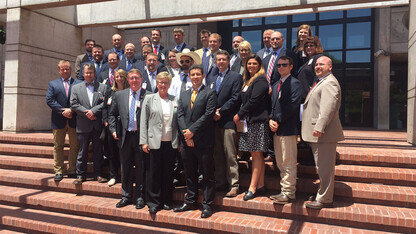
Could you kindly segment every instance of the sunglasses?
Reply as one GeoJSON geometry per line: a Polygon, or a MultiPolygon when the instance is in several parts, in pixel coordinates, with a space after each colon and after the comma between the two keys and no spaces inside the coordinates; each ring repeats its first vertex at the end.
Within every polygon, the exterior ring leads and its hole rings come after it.
{"type": "Polygon", "coordinates": [[[190,63],[190,60],[180,60],[180,62],[181,64],[186,63],[190,63]]]}
{"type": "Polygon", "coordinates": [[[283,67],[288,67],[289,65],[289,63],[285,63],[281,64],[277,64],[277,66],[278,68],[283,67]]]}

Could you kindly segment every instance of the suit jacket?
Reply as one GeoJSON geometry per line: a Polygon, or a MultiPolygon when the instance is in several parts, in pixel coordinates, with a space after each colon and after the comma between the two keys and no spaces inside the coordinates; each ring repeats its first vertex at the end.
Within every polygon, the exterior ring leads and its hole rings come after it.
{"type": "MultiPolygon", "coordinates": [[[[143,102],[143,107],[141,112],[140,123],[140,140],[139,145],[148,144],[150,149],[160,149],[162,138],[163,112],[161,103],[161,99],[158,93],[150,94],[146,96],[143,102]]],[[[172,139],[171,144],[174,149],[178,148],[179,143],[178,134],[177,110],[178,106],[177,98],[171,95],[168,95],[169,102],[170,106],[170,110],[172,121],[172,139]]]]}
{"type": "MultiPolygon", "coordinates": [[[[165,62],[168,58],[168,56],[169,50],[160,44],[157,46],[159,46],[159,50],[157,54],[158,55],[158,59],[160,63],[165,64],[165,62]]],[[[153,43],[152,46],[152,47],[154,51],[153,43]]]]}
{"type": "MultiPolygon", "coordinates": [[[[277,69],[277,64],[280,57],[284,56],[288,56],[292,58],[293,62],[293,68],[291,72],[292,76],[296,76],[297,68],[298,68],[297,64],[297,60],[296,56],[292,51],[285,48],[282,48],[275,61],[275,62],[271,76],[271,84],[272,86],[275,82],[280,80],[280,75],[277,69]]],[[[273,53],[271,53],[263,59],[263,64],[265,71],[266,76],[268,73],[268,65],[273,53]]]]}
{"type": "Polygon", "coordinates": [[[271,110],[270,118],[275,121],[279,124],[278,129],[276,133],[279,136],[285,136],[298,135],[300,132],[300,125],[299,114],[301,101],[302,91],[301,82],[292,76],[289,76],[282,85],[278,93],[277,91],[279,83],[278,81],[274,84],[272,89],[271,104],[272,109],[271,110]]]}
{"type": "Polygon", "coordinates": [[[65,89],[63,83],[62,78],[57,79],[49,82],[48,85],[48,89],[46,95],[46,102],[52,111],[51,116],[51,129],[61,129],[65,127],[68,121],[70,127],[75,129],[76,125],[76,114],[75,112],[70,120],[62,115],[62,108],[71,108],[70,102],[70,98],[72,89],[74,85],[80,82],[79,80],[70,77],[68,97],[66,95],[65,89]]]}
{"type": "MultiPolygon", "coordinates": [[[[102,83],[103,83],[111,87],[110,81],[109,78],[109,73],[110,67],[105,68],[107,69],[101,71],[99,75],[96,77],[96,81],[102,83]]],[[[116,67],[115,71],[119,70],[116,67]]],[[[115,77],[114,78],[115,80],[115,77]]]]}
{"type": "Polygon", "coordinates": [[[192,110],[191,107],[191,101],[192,89],[189,89],[181,93],[177,112],[178,118],[179,131],[182,142],[182,145],[186,145],[183,135],[182,130],[188,129],[194,134],[193,138],[195,148],[209,148],[214,146],[214,122],[213,118],[216,108],[217,96],[214,90],[202,85],[198,93],[196,98],[192,110]]]}
{"type": "MultiPolygon", "coordinates": [[[[155,86],[155,91],[153,91],[151,85],[149,76],[147,71],[143,68],[142,74],[143,76],[143,83],[146,83],[146,90],[151,93],[155,93],[158,92],[157,86],[156,88],[155,86]]],[[[160,65],[157,70],[156,73],[157,74],[163,71],[167,71],[167,68],[163,66],[164,65],[158,64],[160,65]]]]}
{"type": "Polygon", "coordinates": [[[303,107],[302,124],[302,137],[305,141],[319,143],[332,142],[332,143],[344,140],[343,132],[339,117],[339,110],[341,103],[341,89],[337,80],[333,74],[329,74],[329,75],[320,80],[310,92],[306,99],[303,107]],[[313,136],[313,131],[315,130],[321,132],[322,136],[318,138],[313,136]]]}
{"type": "MultiPolygon", "coordinates": [[[[104,53],[104,60],[107,61],[108,55],[110,52],[115,52],[115,48],[111,48],[113,49],[106,50],[104,53]]],[[[119,58],[120,60],[124,58],[125,58],[124,50],[122,49],[121,48],[122,54],[122,56],[119,56],[119,58]]]]}
{"type": "Polygon", "coordinates": [[[78,55],[75,61],[75,65],[76,77],[79,77],[79,73],[81,69],[81,64],[88,62],[90,62],[89,57],[88,58],[87,54],[80,54],[82,55],[78,55]]]}
{"type": "MultiPolygon", "coordinates": [[[[220,112],[221,118],[216,122],[220,128],[231,129],[235,129],[235,124],[233,120],[234,115],[238,112],[241,104],[241,97],[240,99],[242,84],[243,86],[243,79],[240,74],[233,71],[228,70],[221,83],[217,95],[217,109],[220,108],[220,112]]],[[[216,90],[216,80],[209,86],[214,90],[216,90]]]]}
{"type": "MultiPolygon", "coordinates": [[[[120,60],[119,64],[119,68],[124,70],[127,71],[127,59],[125,56],[124,58],[120,60]]],[[[132,61],[132,65],[131,69],[135,68],[138,69],[139,69],[140,65],[138,64],[140,64],[140,60],[139,60],[135,57],[133,57],[132,61]]]]}
{"type": "Polygon", "coordinates": [[[244,75],[241,72],[242,63],[242,59],[239,57],[237,57],[230,69],[232,69],[230,70],[238,73],[242,75],[244,75]]]}
{"type": "MultiPolygon", "coordinates": [[[[182,52],[183,49],[186,48],[187,48],[191,51],[195,51],[194,47],[193,47],[189,45],[188,45],[184,42],[182,46],[182,47],[177,51],[182,52]]],[[[170,47],[168,51],[170,51],[172,49],[176,48],[176,45],[174,45],[170,47]]]]}
{"type": "Polygon", "coordinates": [[[259,52],[258,50],[256,54],[262,59],[264,59],[264,56],[266,49],[267,48],[263,48],[259,50],[259,52]]]}
{"type": "MultiPolygon", "coordinates": [[[[124,145],[124,141],[128,127],[129,119],[129,114],[130,104],[129,100],[130,92],[130,88],[120,91],[116,92],[112,101],[110,109],[109,120],[109,128],[111,133],[117,132],[117,117],[120,116],[121,124],[121,136],[117,136],[120,138],[119,143],[120,150],[124,145]]],[[[140,113],[142,105],[143,99],[146,93],[146,90],[140,89],[140,107],[136,108],[136,115],[137,125],[139,129],[140,123],[140,113]]],[[[139,139],[136,140],[139,142],[139,139]]]]}
{"type": "Polygon", "coordinates": [[[316,62],[319,57],[323,56],[323,54],[318,54],[316,55],[315,55],[311,58],[305,63],[301,66],[296,77],[301,82],[303,90],[303,92],[302,99],[303,97],[302,103],[305,100],[307,95],[315,80],[315,73],[314,69],[316,62]]]}
{"type": "Polygon", "coordinates": [[[258,76],[248,88],[243,88],[241,95],[242,105],[238,113],[240,119],[246,118],[247,123],[254,123],[259,122],[263,123],[268,121],[268,111],[270,102],[268,92],[269,94],[269,89],[268,82],[265,76],[258,76]]]}
{"type": "MultiPolygon", "coordinates": [[[[203,56],[203,48],[201,48],[194,51],[199,55],[202,60],[203,56]]],[[[210,54],[210,50],[209,48],[206,54],[208,57],[210,54]]]]}
{"type": "MultiPolygon", "coordinates": [[[[96,71],[95,75],[95,79],[93,80],[97,80],[98,76],[101,72],[102,71],[108,68],[109,66],[107,62],[108,61],[103,60],[103,62],[102,63],[99,71],[96,71]]],[[[89,61],[87,62],[86,62],[82,64],[81,65],[80,74],[79,72],[78,79],[82,81],[85,80],[83,76],[83,68],[85,64],[91,64],[95,65],[95,64],[89,61]]]]}
{"type": "Polygon", "coordinates": [[[219,69],[215,63],[213,63],[213,65],[209,68],[207,74],[206,72],[205,81],[206,85],[209,86],[214,82],[215,82],[217,77],[218,77],[219,71],[219,69]]]}
{"type": "Polygon", "coordinates": [[[76,129],[77,133],[88,133],[94,130],[101,131],[103,127],[102,120],[102,110],[107,89],[105,85],[94,81],[94,91],[93,96],[92,105],[90,104],[87,93],[86,82],[81,82],[73,86],[70,99],[71,109],[77,113],[77,127],[76,129]],[[96,116],[96,120],[89,120],[86,116],[84,111],[91,110],[94,114],[96,116]]]}

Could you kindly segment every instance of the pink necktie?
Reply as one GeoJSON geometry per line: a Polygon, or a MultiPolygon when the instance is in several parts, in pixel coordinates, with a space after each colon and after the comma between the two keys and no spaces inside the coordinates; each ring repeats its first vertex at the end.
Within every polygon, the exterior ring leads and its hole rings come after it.
{"type": "Polygon", "coordinates": [[[68,80],[64,80],[65,86],[64,84],[66,95],[68,98],[69,90],[69,83],[68,85],[69,80],[68,78],[68,80]]]}
{"type": "Polygon", "coordinates": [[[270,63],[268,65],[267,73],[266,77],[268,81],[270,87],[271,80],[271,76],[274,66],[275,61],[277,56],[276,57],[276,53],[272,53],[274,54],[272,55],[270,63]]]}

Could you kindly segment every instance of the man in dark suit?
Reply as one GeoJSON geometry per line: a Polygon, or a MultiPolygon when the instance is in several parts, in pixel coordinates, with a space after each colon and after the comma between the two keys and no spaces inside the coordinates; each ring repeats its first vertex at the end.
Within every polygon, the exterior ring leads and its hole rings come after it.
{"type": "Polygon", "coordinates": [[[297,136],[300,133],[299,114],[302,92],[302,86],[299,80],[293,77],[290,73],[293,67],[293,62],[291,58],[287,56],[283,56],[278,59],[277,65],[278,71],[281,76],[280,80],[273,85],[271,100],[272,100],[272,110],[270,116],[269,124],[270,128],[273,133],[273,139],[276,162],[280,172],[280,177],[281,193],[270,197],[276,204],[285,204],[294,200],[295,200],[297,169],[297,136]]]}
{"type": "Polygon", "coordinates": [[[237,61],[238,65],[239,63],[238,59],[242,60],[241,59],[239,56],[239,46],[242,41],[244,41],[244,38],[241,36],[238,35],[233,38],[232,46],[233,48],[233,52],[230,59],[230,67],[231,69],[236,61],[237,61]]]}
{"type": "Polygon", "coordinates": [[[160,64],[156,54],[152,53],[151,53],[146,56],[146,60],[145,61],[146,67],[141,67],[140,66],[139,71],[140,69],[143,75],[143,87],[148,91],[154,93],[156,93],[158,90],[156,86],[156,77],[158,73],[162,71],[166,71],[166,68],[162,65],[160,64]]]}
{"type": "Polygon", "coordinates": [[[58,64],[58,71],[61,78],[48,82],[48,89],[46,95],[46,102],[52,111],[51,116],[51,128],[53,129],[54,141],[54,168],[55,174],[54,181],[61,181],[63,178],[65,137],[68,132],[70,147],[70,152],[68,157],[69,165],[67,172],[69,178],[76,178],[76,162],[78,150],[78,142],[76,132],[76,115],[70,108],[70,98],[72,86],[80,82],[79,81],[71,77],[71,67],[69,62],[65,60],[61,60],[58,64]]]}
{"type": "Polygon", "coordinates": [[[140,126],[140,115],[141,105],[146,91],[142,88],[143,76],[139,70],[132,68],[128,74],[128,81],[131,88],[116,92],[116,93],[112,102],[109,119],[109,128],[114,138],[119,141],[121,169],[122,198],[116,205],[117,209],[133,203],[133,183],[136,184],[135,190],[136,198],[136,208],[140,209],[145,206],[144,199],[143,200],[144,194],[143,188],[144,184],[144,169],[143,156],[139,146],[139,132],[138,126],[140,126]],[[117,123],[118,115],[121,123],[117,123]]]}
{"type": "Polygon", "coordinates": [[[183,28],[177,27],[179,28],[174,28],[173,31],[175,43],[175,45],[171,47],[168,51],[172,49],[177,49],[180,53],[185,48],[187,48],[192,51],[196,50],[191,46],[186,44],[183,39],[184,39],[184,32],[183,28]]]}
{"type": "Polygon", "coordinates": [[[152,43],[153,53],[157,54],[159,62],[163,64],[165,64],[165,60],[167,59],[168,52],[167,48],[166,48],[160,44],[160,41],[162,37],[161,35],[161,31],[159,29],[155,28],[151,30],[151,37],[152,43]]]}
{"type": "Polygon", "coordinates": [[[113,48],[105,51],[104,54],[104,58],[107,62],[108,55],[110,52],[114,52],[118,54],[120,59],[124,58],[123,41],[122,36],[118,34],[114,34],[112,37],[112,42],[113,48]]]}
{"type": "Polygon", "coordinates": [[[263,32],[263,43],[265,47],[259,50],[256,54],[262,59],[263,59],[269,55],[273,50],[273,48],[271,46],[271,41],[270,43],[271,35],[274,31],[270,29],[268,29],[263,32]]]}
{"type": "Polygon", "coordinates": [[[233,118],[238,111],[241,103],[240,96],[243,80],[242,76],[238,73],[229,70],[230,56],[228,52],[224,50],[216,52],[216,64],[219,69],[219,73],[215,80],[211,85],[212,89],[216,90],[217,96],[217,108],[213,119],[216,121],[215,132],[215,139],[214,157],[215,169],[216,189],[227,191],[226,197],[233,197],[237,196],[239,188],[239,171],[238,173],[237,151],[235,143],[236,141],[236,127],[233,118]]]}
{"type": "Polygon", "coordinates": [[[297,70],[296,57],[296,56],[292,51],[282,47],[284,40],[283,35],[278,31],[276,31],[271,34],[271,45],[273,49],[272,53],[263,59],[263,64],[265,71],[267,80],[268,80],[270,87],[276,82],[280,80],[280,75],[278,71],[276,66],[277,62],[281,56],[287,56],[291,57],[294,62],[293,64],[292,75],[294,76],[297,70]]]}
{"type": "Polygon", "coordinates": [[[118,70],[119,60],[120,62],[118,54],[114,52],[110,52],[108,55],[108,59],[107,57],[109,67],[104,70],[103,69],[99,75],[98,74],[97,80],[99,83],[103,83],[104,84],[110,88],[112,87],[114,82],[115,82],[115,72],[118,70]]]}
{"type": "Polygon", "coordinates": [[[102,71],[108,68],[109,65],[108,64],[106,60],[104,60],[104,51],[102,46],[97,44],[97,45],[94,46],[92,50],[92,54],[94,59],[93,63],[89,61],[82,64],[81,65],[80,74],[79,72],[78,79],[80,80],[84,80],[83,71],[84,66],[87,64],[93,64],[95,68],[95,77],[94,79],[96,80],[98,76],[101,72],[102,71]]]}
{"type": "Polygon", "coordinates": [[[123,59],[120,60],[119,64],[119,68],[124,70],[128,72],[133,68],[134,68],[138,69],[140,61],[136,58],[136,51],[135,47],[133,43],[126,43],[124,51],[125,51],[125,55],[123,59]]]}
{"type": "Polygon", "coordinates": [[[210,56],[209,54],[208,66],[206,71],[204,67],[205,75],[205,82],[207,86],[210,86],[216,79],[218,75],[219,70],[215,62],[216,54],[219,51],[221,51],[220,47],[222,43],[222,38],[219,34],[215,33],[212,33],[209,38],[210,56]]]}
{"type": "Polygon", "coordinates": [[[193,65],[190,69],[190,77],[192,84],[192,89],[187,90],[182,93],[179,100],[177,115],[178,115],[178,123],[180,131],[182,144],[183,147],[181,153],[186,177],[187,193],[184,204],[180,207],[174,209],[174,212],[181,212],[194,209],[198,198],[198,164],[202,173],[203,174],[202,189],[204,196],[203,204],[202,218],[206,218],[212,216],[212,210],[211,206],[213,202],[215,194],[215,183],[213,157],[214,135],[214,124],[213,117],[215,112],[217,99],[215,91],[207,87],[202,84],[204,78],[202,65],[193,65]]]}
{"type": "Polygon", "coordinates": [[[103,102],[107,88],[104,84],[94,81],[95,73],[95,69],[93,64],[86,64],[83,68],[83,76],[85,77],[85,81],[77,84],[73,87],[70,97],[71,109],[77,113],[77,124],[76,128],[79,145],[79,149],[76,168],[77,170],[77,178],[73,183],[77,185],[82,183],[86,179],[88,152],[90,142],[92,139],[94,172],[96,180],[100,183],[108,182],[102,175],[102,168],[101,168],[103,159],[102,150],[102,142],[100,138],[103,126],[101,113],[102,115],[103,102]]]}
{"type": "Polygon", "coordinates": [[[76,77],[78,77],[80,72],[81,66],[81,64],[88,62],[93,62],[94,60],[93,56],[92,55],[92,48],[94,47],[95,43],[95,41],[91,39],[87,39],[85,42],[84,46],[86,53],[84,54],[78,55],[75,61],[76,77]]]}

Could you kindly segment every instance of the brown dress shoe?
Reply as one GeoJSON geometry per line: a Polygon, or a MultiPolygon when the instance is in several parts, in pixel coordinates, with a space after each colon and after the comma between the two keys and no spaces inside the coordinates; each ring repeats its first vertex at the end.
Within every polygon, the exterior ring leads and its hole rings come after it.
{"type": "Polygon", "coordinates": [[[333,206],[333,203],[322,203],[316,200],[311,202],[305,204],[305,206],[308,208],[315,209],[328,208],[333,206]]]}
{"type": "Polygon", "coordinates": [[[286,195],[282,193],[279,193],[281,194],[270,196],[269,198],[274,202],[272,203],[279,204],[285,204],[293,202],[295,199],[290,198],[286,195]]]}
{"type": "Polygon", "coordinates": [[[86,180],[82,177],[76,177],[78,178],[74,180],[73,183],[75,185],[80,185],[86,180]]]}
{"type": "Polygon", "coordinates": [[[233,188],[225,194],[225,197],[236,197],[238,194],[238,188],[233,188]]]}
{"type": "Polygon", "coordinates": [[[98,183],[104,183],[108,181],[107,179],[100,176],[96,176],[98,177],[96,179],[98,183]]]}

